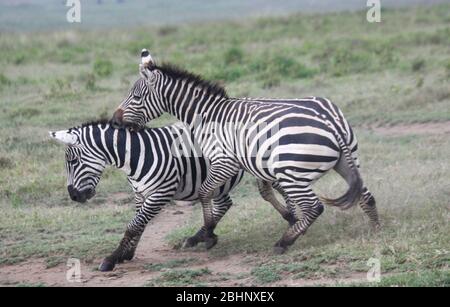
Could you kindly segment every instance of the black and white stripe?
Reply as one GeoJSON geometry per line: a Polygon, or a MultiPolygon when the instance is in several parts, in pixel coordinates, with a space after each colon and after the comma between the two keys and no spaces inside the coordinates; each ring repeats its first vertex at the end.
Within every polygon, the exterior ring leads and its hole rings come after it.
{"type": "MultiPolygon", "coordinates": [[[[53,133],[53,137],[59,136],[64,133],[73,137],[76,142],[66,148],[66,165],[68,190],[73,200],[84,202],[95,194],[95,189],[106,166],[112,165],[124,171],[135,194],[136,204],[136,214],[127,227],[127,233],[120,246],[103,264],[101,268],[107,270],[112,269],[115,263],[131,258],[141,235],[147,223],[160,211],[162,206],[172,200],[195,201],[199,198],[198,191],[208,172],[209,162],[197,153],[188,130],[180,123],[166,127],[132,131],[128,129],[119,129],[112,127],[109,123],[104,122],[83,125],[66,131],[60,131],[53,133]]],[[[213,192],[214,215],[219,221],[233,203],[228,194],[242,179],[243,170],[233,176],[220,187],[213,192]]]]}
{"type": "MultiPolygon", "coordinates": [[[[103,171],[107,165],[112,165],[124,171],[135,194],[136,210],[136,215],[127,227],[127,232],[118,249],[101,264],[101,270],[109,270],[113,268],[115,263],[132,258],[140,237],[147,223],[160,211],[162,206],[172,200],[187,201],[197,201],[199,197],[199,190],[208,173],[210,163],[202,155],[189,130],[184,124],[180,123],[160,128],[145,129],[138,131],[114,127],[107,122],[86,123],[79,127],[51,133],[52,137],[60,141],[68,140],[66,151],[66,161],[67,183],[69,194],[74,201],[83,202],[95,195],[95,190],[103,171]]],[[[228,193],[240,182],[244,171],[240,171],[213,192],[213,215],[216,220],[220,220],[233,203],[228,193]]],[[[210,245],[215,244],[215,240],[209,241],[203,238],[205,229],[201,228],[196,235],[187,240],[186,245],[191,246],[203,241],[210,245]]],[[[270,203],[276,200],[265,197],[270,203]]],[[[287,213],[282,211],[284,217],[288,219],[287,213]]],[[[270,187],[264,191],[271,191],[270,187]]]]}
{"type": "MultiPolygon", "coordinates": [[[[289,100],[249,99],[229,98],[224,89],[187,72],[168,66],[158,66],[151,62],[144,62],[141,66],[141,75],[146,78],[147,86],[144,94],[124,101],[116,112],[114,118],[118,122],[142,127],[149,121],[166,112],[171,114],[188,125],[206,158],[210,161],[211,165],[207,178],[200,188],[199,194],[203,207],[207,235],[214,237],[213,232],[216,222],[212,213],[211,201],[212,193],[215,189],[241,170],[244,169],[263,181],[276,183],[287,198],[289,211],[294,215],[296,206],[302,211],[296,223],[290,227],[276,245],[276,250],[281,253],[302,234],[306,231],[323,210],[321,202],[311,189],[311,184],[329,170],[334,169],[346,180],[350,187],[346,194],[336,199],[322,199],[325,203],[343,208],[351,207],[361,200],[368,206],[365,200],[373,198],[363,184],[359,174],[356,156],[357,143],[349,125],[338,108],[326,99],[312,97],[307,99],[289,100]]],[[[370,207],[372,212],[376,212],[374,200],[370,207]]],[[[377,224],[373,213],[370,218],[377,224]]]]}

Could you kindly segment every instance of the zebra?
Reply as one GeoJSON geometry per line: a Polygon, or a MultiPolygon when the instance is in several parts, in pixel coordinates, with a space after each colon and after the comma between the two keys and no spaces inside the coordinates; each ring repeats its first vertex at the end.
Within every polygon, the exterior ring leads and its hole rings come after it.
{"type": "Polygon", "coordinates": [[[288,210],[297,218],[295,224],[290,226],[275,244],[274,249],[275,253],[283,253],[302,235],[324,210],[323,204],[334,205],[346,210],[360,202],[373,225],[379,226],[378,216],[375,199],[363,183],[355,157],[357,148],[355,136],[340,128],[348,125],[343,119],[342,112],[327,99],[311,98],[310,104],[303,100],[286,102],[251,99],[230,98],[223,87],[207,81],[196,75],[167,64],[158,66],[145,48],[141,55],[140,74],[148,82],[148,90],[142,98],[137,96],[122,103],[114,113],[112,120],[119,124],[132,125],[136,130],[144,127],[146,123],[160,116],[164,113],[169,113],[189,126],[198,142],[205,157],[210,160],[211,165],[208,174],[199,191],[199,195],[203,210],[204,226],[206,231],[203,235],[210,238],[215,238],[214,229],[217,223],[212,213],[211,199],[212,191],[243,169],[265,182],[277,182],[286,197],[288,210]],[[336,170],[346,181],[349,187],[346,193],[337,199],[318,198],[310,186],[330,169],[336,170]],[[349,139],[354,138],[353,146],[349,148],[349,139]],[[296,212],[296,207],[301,213],[299,217],[296,212]],[[327,105],[323,110],[320,104],[327,105]]]}
{"type": "MultiPolygon", "coordinates": [[[[162,206],[172,200],[189,201],[197,201],[199,197],[198,192],[203,181],[207,175],[210,162],[204,158],[199,151],[190,132],[183,123],[178,123],[160,128],[150,128],[138,131],[115,127],[105,120],[94,122],[86,123],[74,128],[49,133],[50,137],[66,145],[65,158],[65,165],[67,176],[67,187],[70,197],[74,201],[83,203],[94,196],[96,188],[103,171],[107,165],[112,165],[124,171],[134,192],[136,207],[136,214],[127,227],[125,234],[118,247],[113,253],[104,259],[99,268],[100,271],[111,271],[117,263],[132,259],[144,229],[148,222],[160,211],[162,206]]],[[[216,219],[220,220],[233,203],[229,193],[240,182],[244,171],[240,171],[213,192],[213,213],[216,219]]],[[[205,241],[207,249],[216,244],[216,239],[205,241]]],[[[201,235],[193,236],[199,244],[201,235]]],[[[276,210],[287,210],[282,206],[276,210]]],[[[199,229],[200,234],[205,230],[199,229]]]]}

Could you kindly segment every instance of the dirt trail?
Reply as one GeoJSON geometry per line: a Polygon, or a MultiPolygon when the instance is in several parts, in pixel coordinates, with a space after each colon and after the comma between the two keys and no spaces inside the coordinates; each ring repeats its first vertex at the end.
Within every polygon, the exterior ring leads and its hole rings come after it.
{"type": "Polygon", "coordinates": [[[450,121],[446,121],[442,122],[417,123],[411,124],[400,124],[391,126],[369,127],[368,129],[373,131],[378,134],[385,136],[393,136],[416,135],[422,135],[445,134],[450,134],[450,121]]]}
{"type": "MultiPolygon", "coordinates": [[[[170,232],[184,224],[193,210],[193,206],[179,204],[166,207],[148,226],[137,249],[135,258],[131,261],[118,265],[112,272],[106,273],[98,272],[96,268],[102,259],[98,259],[93,263],[81,263],[81,282],[69,282],[65,279],[68,268],[64,263],[55,267],[46,268],[45,259],[33,259],[19,264],[0,266],[0,285],[33,284],[31,285],[41,284],[49,286],[67,286],[71,287],[90,286],[140,286],[148,284],[151,280],[161,275],[161,271],[147,269],[150,264],[163,264],[175,260],[182,261],[188,259],[195,260],[185,265],[182,269],[197,269],[208,268],[211,273],[205,283],[214,286],[228,286],[251,285],[256,282],[250,273],[254,266],[254,255],[233,255],[221,257],[215,256],[200,248],[196,250],[177,250],[166,244],[164,239],[170,232]]],[[[365,278],[359,276],[345,276],[345,278],[312,280],[292,279],[287,279],[276,282],[272,286],[307,286],[317,284],[333,284],[337,282],[353,282],[365,278]]]]}
{"type": "Polygon", "coordinates": [[[194,263],[185,267],[190,269],[205,268],[216,274],[225,274],[232,278],[223,284],[233,285],[233,275],[249,272],[251,266],[242,264],[245,256],[234,255],[223,257],[215,257],[203,250],[194,251],[190,250],[176,250],[163,241],[166,235],[178,227],[182,226],[192,212],[194,207],[188,205],[178,204],[165,208],[146,229],[136,252],[135,258],[131,261],[118,265],[112,272],[106,273],[98,272],[96,268],[102,259],[98,259],[92,264],[81,263],[81,282],[67,282],[66,277],[67,266],[63,264],[47,269],[44,259],[30,260],[19,264],[0,267],[0,285],[14,285],[18,283],[35,284],[40,283],[51,286],[139,286],[144,285],[153,278],[159,276],[162,272],[145,269],[148,265],[166,263],[172,260],[195,259],[194,263]]]}

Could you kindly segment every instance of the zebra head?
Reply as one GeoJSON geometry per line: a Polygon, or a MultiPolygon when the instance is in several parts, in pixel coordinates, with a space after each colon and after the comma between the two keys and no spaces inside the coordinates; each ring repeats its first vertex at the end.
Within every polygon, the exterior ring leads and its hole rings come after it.
{"type": "Polygon", "coordinates": [[[153,118],[150,114],[148,108],[150,96],[150,90],[149,86],[144,78],[139,78],[134,84],[125,99],[121,102],[119,106],[115,112],[111,121],[114,125],[121,126],[128,126],[136,130],[144,127],[147,122],[153,118]]]}
{"type": "Polygon", "coordinates": [[[156,70],[152,70],[155,66],[154,62],[148,50],[143,49],[141,55],[140,73],[142,77],[135,82],[125,99],[120,104],[115,112],[111,121],[114,124],[118,126],[128,126],[136,130],[143,128],[147,122],[158,117],[164,112],[163,108],[157,98],[158,96],[154,88],[155,79],[158,78],[156,70]]]}
{"type": "Polygon", "coordinates": [[[100,179],[100,177],[106,165],[106,161],[96,153],[91,147],[88,142],[83,141],[90,137],[86,127],[80,127],[53,132],[49,132],[50,137],[67,146],[65,153],[65,166],[67,174],[67,186],[69,194],[72,200],[77,202],[84,203],[95,195],[95,189],[100,179]]]}

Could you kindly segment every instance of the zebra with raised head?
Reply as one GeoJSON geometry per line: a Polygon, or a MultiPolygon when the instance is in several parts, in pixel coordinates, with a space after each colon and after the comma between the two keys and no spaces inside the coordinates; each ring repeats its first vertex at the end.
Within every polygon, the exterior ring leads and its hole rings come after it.
{"type": "Polygon", "coordinates": [[[213,216],[211,202],[212,191],[243,169],[265,182],[277,182],[288,201],[288,209],[297,219],[296,223],[289,228],[275,245],[275,252],[282,253],[302,235],[324,210],[321,202],[346,209],[360,202],[364,210],[375,225],[379,225],[375,202],[374,198],[364,186],[355,161],[357,144],[353,134],[341,111],[327,100],[314,98],[292,101],[282,101],[230,98],[224,89],[195,75],[168,65],[157,66],[147,50],[143,50],[140,72],[148,84],[146,92],[123,102],[113,116],[113,121],[119,124],[132,125],[136,128],[142,128],[147,122],[156,118],[165,113],[169,113],[185,123],[190,127],[204,154],[211,164],[210,170],[198,193],[203,207],[205,234],[203,240],[215,238],[214,229],[217,222],[213,216]],[[311,184],[330,169],[334,169],[349,183],[349,189],[344,195],[336,199],[319,199],[312,190],[311,184]],[[297,217],[295,207],[302,213],[297,217]]]}
{"type": "MultiPolygon", "coordinates": [[[[159,128],[146,129],[138,131],[114,127],[105,120],[91,123],[87,123],[77,127],[50,133],[52,138],[66,145],[65,160],[68,192],[72,200],[83,203],[94,196],[96,188],[103,171],[107,165],[112,165],[124,171],[135,194],[136,214],[127,227],[125,234],[118,247],[110,256],[106,257],[100,266],[100,271],[108,271],[113,269],[116,263],[132,259],[142,233],[146,225],[160,210],[162,206],[172,200],[195,201],[199,199],[198,192],[208,173],[209,163],[201,154],[189,130],[181,123],[159,128]]],[[[241,180],[244,171],[240,171],[213,192],[213,213],[216,220],[220,220],[230,207],[232,203],[229,193],[241,180]]],[[[212,241],[206,243],[208,248],[216,243],[212,241]]],[[[282,212],[286,210],[282,205],[277,204],[282,207],[276,209],[282,212]]],[[[199,233],[204,232],[200,228],[199,233]]]]}

